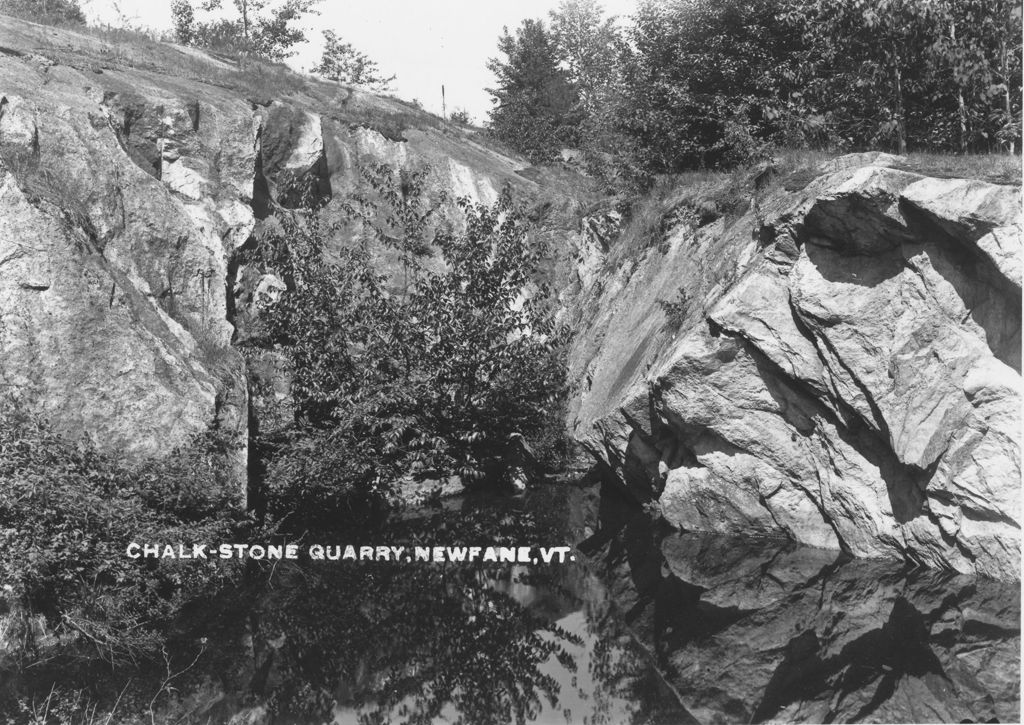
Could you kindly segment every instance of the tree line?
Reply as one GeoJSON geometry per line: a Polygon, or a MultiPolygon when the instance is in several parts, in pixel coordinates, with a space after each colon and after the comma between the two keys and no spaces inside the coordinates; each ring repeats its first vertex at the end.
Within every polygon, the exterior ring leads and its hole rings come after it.
{"type": "Polygon", "coordinates": [[[597,0],[563,0],[547,19],[530,19],[498,38],[499,55],[488,63],[496,78],[490,121],[493,135],[536,161],[552,159],[564,148],[581,149],[588,164],[607,172],[645,175],[727,166],[748,161],[779,147],[852,150],[1019,153],[1021,129],[1021,7],[1011,0],[643,0],[627,23],[606,16],[597,0]]]}

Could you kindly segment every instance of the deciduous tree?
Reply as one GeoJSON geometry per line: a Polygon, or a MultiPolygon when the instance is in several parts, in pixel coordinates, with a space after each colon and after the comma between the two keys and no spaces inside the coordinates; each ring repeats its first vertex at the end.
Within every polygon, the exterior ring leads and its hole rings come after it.
{"type": "Polygon", "coordinates": [[[513,36],[506,28],[498,43],[499,52],[505,57],[491,59],[487,65],[497,79],[496,87],[488,90],[493,99],[494,107],[490,112],[490,126],[495,136],[536,161],[551,159],[564,147],[577,144],[579,126],[578,95],[566,72],[560,66],[554,37],[541,20],[524,20],[513,36]]]}
{"type": "Polygon", "coordinates": [[[313,12],[321,0],[286,0],[273,4],[268,0],[231,0],[234,17],[223,17],[224,0],[205,0],[197,5],[191,0],[173,0],[171,9],[176,38],[182,43],[212,48],[279,61],[293,54],[295,45],[305,40],[305,35],[295,24],[304,16],[313,12]],[[209,20],[196,20],[196,9],[206,13],[215,13],[209,20]]]}
{"type": "Polygon", "coordinates": [[[376,91],[385,91],[395,79],[394,75],[387,77],[383,76],[377,63],[363,53],[357,50],[349,43],[343,42],[332,30],[323,31],[325,43],[319,63],[311,69],[311,72],[342,83],[376,91]]]}

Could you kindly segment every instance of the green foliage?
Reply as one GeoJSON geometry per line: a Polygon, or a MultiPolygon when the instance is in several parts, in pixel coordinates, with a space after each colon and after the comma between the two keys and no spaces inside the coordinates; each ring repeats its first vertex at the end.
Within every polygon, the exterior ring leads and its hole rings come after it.
{"type": "Polygon", "coordinates": [[[613,17],[604,17],[604,10],[596,0],[562,0],[558,8],[550,13],[552,33],[559,63],[566,73],[577,94],[578,142],[585,168],[594,176],[613,186],[622,174],[622,167],[612,162],[615,156],[623,157],[631,142],[617,129],[616,118],[622,81],[622,58],[626,51],[626,45],[613,17]]]}
{"type": "Polygon", "coordinates": [[[11,402],[0,404],[0,549],[0,579],[26,611],[43,613],[56,634],[66,638],[63,650],[90,654],[112,663],[134,661],[157,654],[161,645],[160,626],[185,601],[232,575],[232,567],[165,560],[131,559],[124,554],[128,543],[229,541],[239,522],[237,494],[215,465],[224,451],[225,441],[215,432],[164,460],[131,467],[96,451],[91,445],[66,442],[11,402]]]}
{"type": "Polygon", "coordinates": [[[472,125],[472,118],[467,110],[462,108],[454,109],[449,116],[449,121],[461,125],[467,126],[472,125]]]}
{"type": "Polygon", "coordinates": [[[541,20],[524,20],[514,36],[506,28],[498,43],[499,52],[505,57],[491,59],[487,65],[497,79],[497,87],[489,90],[495,104],[490,113],[490,129],[496,138],[535,161],[551,160],[563,148],[577,144],[579,125],[578,94],[567,74],[560,66],[554,38],[541,20]]]}
{"type": "Polygon", "coordinates": [[[197,37],[195,9],[189,0],[172,0],[170,7],[172,18],[172,25],[177,42],[187,45],[195,44],[197,37]]]}
{"type": "Polygon", "coordinates": [[[86,21],[78,0],[0,0],[0,13],[18,17],[44,24],[53,25],[84,25],[86,21]]]}
{"type": "Polygon", "coordinates": [[[205,0],[197,6],[190,0],[172,0],[171,10],[173,26],[178,42],[242,56],[253,56],[273,61],[280,61],[294,54],[294,47],[305,40],[305,34],[295,25],[305,16],[313,12],[320,0],[285,0],[271,7],[270,0],[230,0],[235,14],[229,17],[215,15],[206,20],[197,20],[196,9],[206,13],[220,13],[223,9],[223,0],[205,0]]]}
{"type": "Polygon", "coordinates": [[[280,443],[268,471],[270,506],[279,511],[296,506],[297,490],[314,511],[336,510],[351,494],[370,498],[385,494],[392,483],[412,469],[438,477],[458,473],[465,482],[500,476],[512,433],[523,433],[544,460],[556,443],[548,432],[557,427],[565,374],[547,286],[535,280],[544,250],[529,236],[524,222],[507,195],[490,208],[461,200],[454,202],[462,220],[454,224],[442,218],[440,205],[426,201],[424,172],[396,173],[383,166],[365,174],[370,190],[349,211],[365,232],[356,244],[338,244],[342,228],[319,215],[281,217],[278,226],[262,239],[249,262],[284,279],[288,289],[261,311],[263,344],[281,349],[289,359],[296,412],[295,434],[280,443]]]}
{"type": "Polygon", "coordinates": [[[348,43],[344,43],[332,30],[323,31],[325,43],[319,63],[311,69],[311,72],[342,83],[380,92],[388,90],[391,83],[395,80],[396,76],[385,77],[381,74],[377,63],[348,43]]]}
{"type": "Polygon", "coordinates": [[[621,38],[612,18],[603,18],[603,10],[597,0],[562,0],[557,10],[551,12],[551,33],[554,40],[556,56],[578,93],[580,106],[588,118],[597,113],[600,106],[608,102],[607,96],[613,87],[618,75],[618,55],[621,50],[621,38]]]}

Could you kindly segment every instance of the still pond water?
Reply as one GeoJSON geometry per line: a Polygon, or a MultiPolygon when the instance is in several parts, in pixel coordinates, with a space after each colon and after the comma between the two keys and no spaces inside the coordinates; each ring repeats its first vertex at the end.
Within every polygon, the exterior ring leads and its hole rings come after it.
{"type": "Polygon", "coordinates": [[[227,594],[187,614],[172,639],[173,672],[194,661],[157,700],[154,721],[241,724],[316,723],[568,723],[572,725],[785,722],[1019,722],[1020,589],[1012,585],[943,572],[907,569],[896,564],[839,560],[835,554],[782,543],[671,533],[611,491],[597,487],[545,487],[518,498],[465,497],[409,512],[337,542],[358,544],[575,546],[576,562],[532,565],[317,562],[282,563],[256,585],[227,594]]]}

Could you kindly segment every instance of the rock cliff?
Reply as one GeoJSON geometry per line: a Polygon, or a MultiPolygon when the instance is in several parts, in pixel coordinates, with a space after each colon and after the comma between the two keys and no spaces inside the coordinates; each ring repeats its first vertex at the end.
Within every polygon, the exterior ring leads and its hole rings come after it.
{"type": "Polygon", "coordinates": [[[811,546],[844,550],[858,557],[903,557],[911,562],[1004,578],[1020,577],[1020,188],[967,180],[930,178],[901,169],[898,157],[871,154],[839,158],[823,167],[809,184],[757,194],[743,217],[709,219],[669,210],[655,244],[623,254],[613,244],[578,304],[581,328],[572,353],[573,374],[582,381],[570,419],[575,434],[612,475],[643,500],[654,499],[667,522],[690,531],[787,537],[811,546]]]}
{"type": "MultiPolygon", "coordinates": [[[[233,343],[249,297],[262,281],[247,278],[236,257],[273,210],[343,198],[360,183],[360,168],[382,163],[397,167],[430,167],[432,188],[490,203],[507,181],[529,190],[537,184],[514,173],[524,165],[410,105],[300,76],[281,67],[253,64],[244,68],[174,45],[73,32],[5,17],[0,25],[0,382],[68,436],[89,436],[100,448],[136,458],[165,455],[212,427],[235,441],[230,463],[244,491],[250,403],[246,366],[233,343]]],[[[275,382],[273,362],[254,366],[275,382]]]]}
{"type": "Polygon", "coordinates": [[[245,363],[237,349],[253,295],[281,283],[247,272],[238,257],[272,212],[311,203],[337,205],[354,193],[366,166],[430,167],[432,189],[487,202],[507,183],[537,203],[534,211],[557,246],[551,273],[562,292],[563,319],[572,325],[570,429],[607,472],[681,529],[790,538],[814,546],[1008,578],[1019,577],[1021,273],[1019,188],[968,180],[931,178],[902,168],[899,159],[878,154],[838,159],[801,184],[768,183],[743,215],[709,213],[698,204],[673,205],[652,222],[600,203],[565,169],[532,169],[474,136],[394,99],[374,97],[262,64],[241,67],[174,45],[114,40],[5,18],[0,25],[0,382],[70,436],[88,435],[102,448],[134,457],[163,456],[213,427],[235,441],[230,463],[242,490],[250,435],[289,394],[272,350],[245,363]]]}

